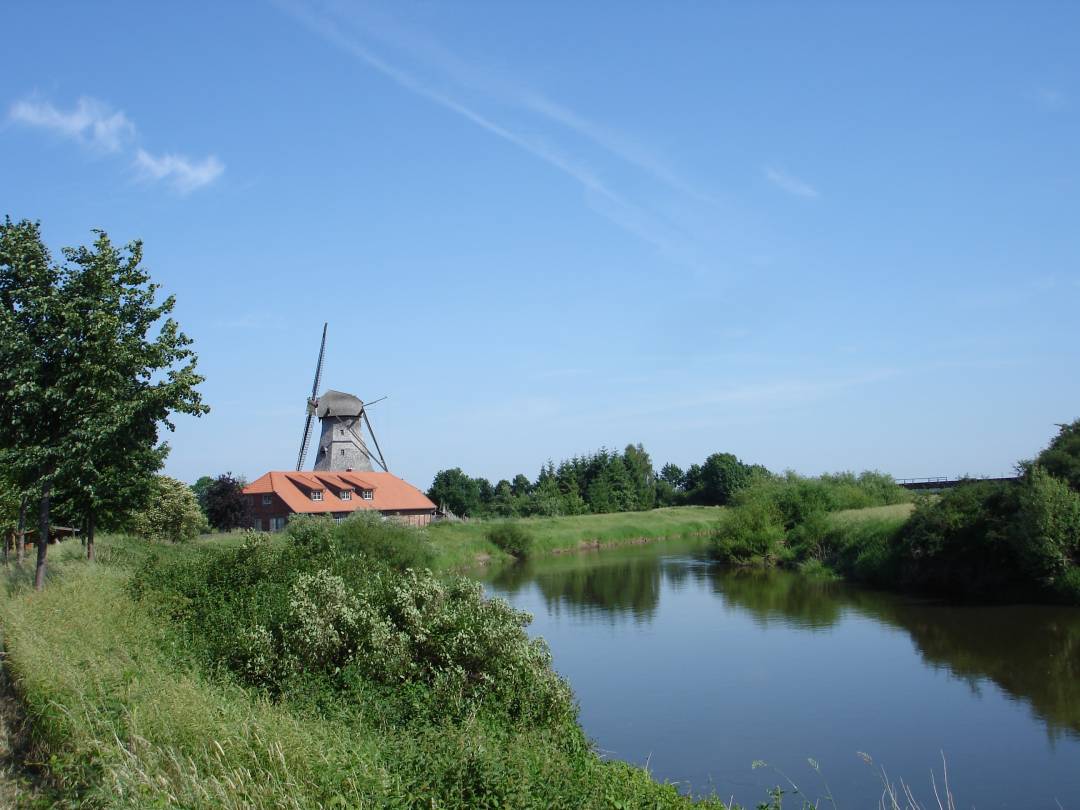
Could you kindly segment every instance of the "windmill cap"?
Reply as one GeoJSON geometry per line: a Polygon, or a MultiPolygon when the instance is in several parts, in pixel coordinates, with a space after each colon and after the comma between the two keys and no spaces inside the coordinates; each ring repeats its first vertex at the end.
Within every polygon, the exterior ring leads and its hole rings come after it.
{"type": "Polygon", "coordinates": [[[318,399],[317,415],[320,419],[329,416],[359,416],[363,408],[363,401],[354,395],[332,390],[328,390],[318,399]]]}

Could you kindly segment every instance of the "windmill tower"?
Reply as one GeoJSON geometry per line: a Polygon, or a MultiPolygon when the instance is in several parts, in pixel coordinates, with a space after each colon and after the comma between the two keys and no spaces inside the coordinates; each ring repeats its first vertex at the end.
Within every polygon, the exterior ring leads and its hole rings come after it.
{"type": "Polygon", "coordinates": [[[318,393],[325,354],[327,326],[325,322],[311,396],[307,399],[307,413],[301,446],[296,467],[297,471],[302,471],[315,417],[320,421],[320,435],[314,469],[328,471],[373,471],[372,461],[387,472],[388,468],[375,436],[366,410],[372,403],[366,404],[354,395],[329,389],[319,398],[318,393]],[[365,426],[376,453],[372,453],[362,431],[365,426]]]}

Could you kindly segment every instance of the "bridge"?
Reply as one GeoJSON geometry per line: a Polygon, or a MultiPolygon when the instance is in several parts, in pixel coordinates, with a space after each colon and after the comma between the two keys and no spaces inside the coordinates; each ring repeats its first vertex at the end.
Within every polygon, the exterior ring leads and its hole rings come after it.
{"type": "Polygon", "coordinates": [[[966,484],[984,481],[999,482],[1005,483],[1019,481],[1018,476],[964,476],[952,477],[946,476],[919,478],[894,479],[898,485],[907,489],[936,492],[966,484]]]}

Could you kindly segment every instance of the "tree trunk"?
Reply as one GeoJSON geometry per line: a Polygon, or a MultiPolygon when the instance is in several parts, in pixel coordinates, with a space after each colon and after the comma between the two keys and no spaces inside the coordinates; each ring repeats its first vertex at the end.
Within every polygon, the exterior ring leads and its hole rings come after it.
{"type": "Polygon", "coordinates": [[[42,484],[39,521],[39,533],[37,547],[37,559],[34,584],[35,590],[43,590],[44,586],[46,570],[46,561],[48,545],[50,524],[50,504],[52,483],[50,478],[46,478],[42,484]]]}
{"type": "Polygon", "coordinates": [[[25,559],[25,529],[26,513],[28,502],[28,497],[25,493],[21,498],[18,522],[17,541],[17,561],[20,565],[25,559]]]}
{"type": "Polygon", "coordinates": [[[94,543],[95,527],[95,513],[91,510],[86,519],[86,527],[85,540],[87,552],[87,559],[91,561],[95,559],[94,543]]]}

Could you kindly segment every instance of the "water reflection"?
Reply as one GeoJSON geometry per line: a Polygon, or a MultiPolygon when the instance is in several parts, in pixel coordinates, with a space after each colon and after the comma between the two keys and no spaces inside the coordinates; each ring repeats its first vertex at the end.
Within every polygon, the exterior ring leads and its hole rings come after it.
{"type": "Polygon", "coordinates": [[[506,568],[493,574],[488,581],[494,590],[509,596],[535,586],[549,613],[563,613],[593,621],[650,623],[656,614],[664,591],[696,587],[713,594],[718,604],[703,604],[703,610],[733,610],[746,614],[761,626],[777,623],[813,632],[829,630],[848,614],[905,631],[924,662],[967,682],[975,691],[987,680],[1029,707],[1051,735],[1080,736],[1080,609],[1050,606],[985,606],[955,605],[863,589],[836,582],[819,581],[784,572],[730,571],[711,564],[698,553],[672,554],[669,546],[576,555],[506,568]]]}

